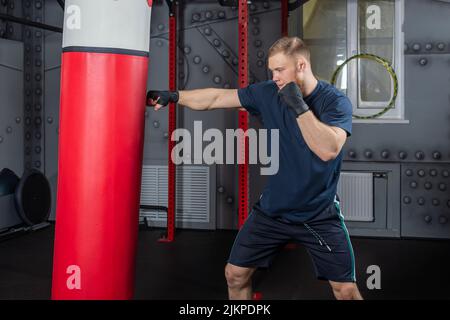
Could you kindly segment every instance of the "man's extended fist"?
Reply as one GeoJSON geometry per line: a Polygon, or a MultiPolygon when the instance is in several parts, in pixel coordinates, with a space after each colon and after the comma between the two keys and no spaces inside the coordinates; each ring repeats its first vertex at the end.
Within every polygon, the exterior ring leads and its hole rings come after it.
{"type": "Polygon", "coordinates": [[[179,95],[178,91],[165,91],[150,90],[147,94],[147,99],[146,104],[150,106],[154,106],[158,104],[163,106],[167,106],[170,102],[178,103],[179,95]]]}
{"type": "Polygon", "coordinates": [[[308,106],[303,99],[301,91],[297,84],[294,82],[290,82],[283,87],[279,92],[279,94],[283,100],[288,106],[288,107],[292,109],[297,117],[309,110],[308,106]]]}

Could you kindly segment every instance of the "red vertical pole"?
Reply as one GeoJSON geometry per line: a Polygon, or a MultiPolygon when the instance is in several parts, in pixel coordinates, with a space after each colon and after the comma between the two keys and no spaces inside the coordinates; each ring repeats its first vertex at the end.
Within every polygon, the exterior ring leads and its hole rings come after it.
{"type": "MultiPolygon", "coordinates": [[[[169,103],[169,124],[168,135],[169,139],[168,144],[168,200],[167,223],[167,234],[165,239],[159,241],[170,242],[174,241],[175,225],[176,203],[176,167],[171,158],[172,151],[175,145],[175,141],[170,138],[176,128],[176,103],[169,103]]],[[[176,7],[175,2],[171,2],[169,9],[170,13],[169,18],[169,90],[173,91],[177,90],[176,77],[177,70],[176,69],[177,63],[176,59],[177,41],[176,7]]]]}
{"type": "Polygon", "coordinates": [[[282,20],[281,32],[283,37],[288,36],[288,17],[289,13],[288,8],[288,1],[290,0],[281,0],[281,22],[282,20]]]}
{"type": "MultiPolygon", "coordinates": [[[[248,37],[247,33],[248,27],[248,13],[247,0],[239,0],[239,14],[238,18],[239,30],[239,87],[243,88],[248,85],[248,37]]],[[[238,180],[239,189],[238,187],[239,209],[239,219],[238,224],[240,229],[241,228],[248,216],[248,142],[244,135],[238,143],[240,143],[242,147],[239,156],[241,160],[240,164],[238,164],[238,170],[239,172],[238,180]]],[[[243,130],[245,134],[248,129],[248,113],[245,111],[239,111],[239,128],[243,130]]]]}

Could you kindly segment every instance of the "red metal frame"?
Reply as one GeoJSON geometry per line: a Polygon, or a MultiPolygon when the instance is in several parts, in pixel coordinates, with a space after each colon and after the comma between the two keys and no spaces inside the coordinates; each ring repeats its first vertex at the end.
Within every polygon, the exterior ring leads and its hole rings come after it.
{"type": "MultiPolygon", "coordinates": [[[[171,141],[172,134],[176,128],[176,103],[169,103],[169,117],[168,140],[168,199],[167,222],[167,234],[162,238],[158,240],[161,242],[170,242],[174,241],[175,227],[176,201],[176,167],[171,158],[172,149],[175,147],[175,141],[171,141]]],[[[172,2],[170,9],[169,24],[169,90],[173,91],[177,90],[176,75],[177,71],[176,67],[177,33],[176,8],[175,2],[172,2]]]]}
{"type": "Polygon", "coordinates": [[[282,20],[281,32],[282,36],[288,36],[288,17],[289,13],[288,6],[289,0],[281,0],[281,22],[282,20]]]}
{"type": "MultiPolygon", "coordinates": [[[[248,150],[248,140],[244,135],[239,142],[241,146],[239,157],[241,164],[238,164],[238,196],[239,200],[238,205],[239,215],[238,226],[241,228],[248,216],[248,150]]],[[[248,36],[247,32],[248,28],[248,9],[247,0],[239,0],[239,13],[238,17],[239,31],[239,87],[242,88],[248,86],[248,36]]],[[[239,111],[239,128],[243,130],[245,134],[248,129],[248,113],[245,111],[239,111]]]]}
{"type": "MultiPolygon", "coordinates": [[[[169,128],[168,155],[169,159],[168,164],[168,201],[167,224],[167,234],[165,238],[160,239],[160,241],[171,242],[174,240],[175,227],[176,185],[176,169],[175,165],[171,160],[171,153],[176,143],[170,139],[174,130],[176,129],[176,105],[173,103],[169,103],[169,128]]],[[[238,205],[239,215],[238,226],[241,228],[248,216],[249,202],[249,178],[248,155],[249,148],[248,144],[248,140],[244,135],[239,142],[241,145],[239,157],[241,164],[238,164],[238,205]]],[[[248,7],[247,0],[239,0],[239,14],[238,18],[239,38],[239,87],[242,88],[248,86],[248,7]]],[[[176,19],[175,9],[176,3],[172,2],[170,7],[169,28],[169,90],[176,90],[176,44],[177,40],[176,19]]],[[[282,0],[281,4],[282,22],[282,35],[287,37],[288,31],[288,0],[282,0]]],[[[245,134],[249,126],[248,112],[244,111],[239,111],[238,120],[239,127],[245,134]]]]}

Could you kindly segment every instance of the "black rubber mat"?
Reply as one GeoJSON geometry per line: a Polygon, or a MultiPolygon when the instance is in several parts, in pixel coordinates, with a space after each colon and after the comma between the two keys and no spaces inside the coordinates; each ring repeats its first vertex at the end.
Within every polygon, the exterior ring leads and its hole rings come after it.
{"type": "MultiPolygon", "coordinates": [[[[236,235],[235,231],[213,231],[179,230],[174,243],[160,243],[156,242],[163,230],[140,228],[137,254],[135,299],[180,299],[184,300],[209,299],[227,299],[227,291],[224,270],[229,251],[236,235]]],[[[352,238],[356,259],[356,266],[358,285],[364,298],[369,299],[450,299],[450,241],[373,239],[359,238],[352,238]],[[366,283],[371,274],[367,274],[367,268],[372,265],[379,266],[381,273],[381,289],[368,290],[366,283]]],[[[54,228],[53,225],[44,229],[20,235],[0,242],[0,299],[50,299],[54,228]]],[[[278,255],[270,269],[258,271],[254,277],[254,286],[256,291],[261,292],[264,299],[333,299],[333,295],[327,282],[316,280],[309,256],[304,248],[298,247],[294,249],[285,249],[278,255]]]]}

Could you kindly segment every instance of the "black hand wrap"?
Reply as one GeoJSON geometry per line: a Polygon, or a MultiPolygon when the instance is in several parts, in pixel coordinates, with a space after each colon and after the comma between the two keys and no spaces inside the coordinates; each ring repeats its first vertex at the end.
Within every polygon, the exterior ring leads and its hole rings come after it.
{"type": "Polygon", "coordinates": [[[179,94],[178,91],[162,91],[152,90],[147,92],[147,105],[155,105],[150,102],[151,99],[152,101],[156,103],[161,105],[166,106],[171,102],[177,103],[179,98],[179,94]]]}
{"type": "Polygon", "coordinates": [[[292,109],[297,117],[309,110],[308,106],[303,99],[303,96],[298,85],[294,82],[290,82],[283,87],[279,92],[279,94],[283,100],[288,106],[288,107],[292,109]]]}

